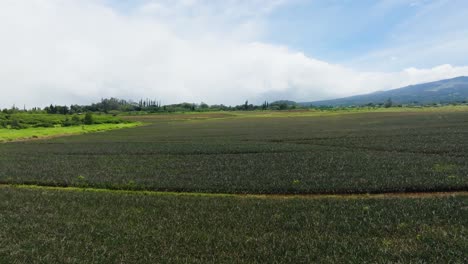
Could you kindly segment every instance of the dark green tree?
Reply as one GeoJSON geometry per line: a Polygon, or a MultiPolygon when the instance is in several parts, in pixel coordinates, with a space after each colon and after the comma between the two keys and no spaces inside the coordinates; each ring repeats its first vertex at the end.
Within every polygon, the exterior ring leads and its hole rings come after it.
{"type": "Polygon", "coordinates": [[[208,109],[209,107],[209,105],[203,102],[201,102],[200,107],[202,109],[208,109]]]}
{"type": "Polygon", "coordinates": [[[94,118],[92,114],[93,113],[87,112],[83,121],[84,124],[89,125],[90,125],[94,123],[94,118]]]}
{"type": "Polygon", "coordinates": [[[391,98],[388,98],[386,102],[384,103],[384,107],[387,108],[389,108],[393,106],[393,103],[391,98]]]}
{"type": "Polygon", "coordinates": [[[13,129],[21,129],[25,128],[17,119],[13,119],[11,122],[10,127],[13,129]]]}

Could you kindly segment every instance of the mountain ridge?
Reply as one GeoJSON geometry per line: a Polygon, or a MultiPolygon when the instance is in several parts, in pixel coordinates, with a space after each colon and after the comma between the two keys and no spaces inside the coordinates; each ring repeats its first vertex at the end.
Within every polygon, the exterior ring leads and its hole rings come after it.
{"type": "Polygon", "coordinates": [[[307,106],[349,106],[356,105],[379,104],[383,104],[390,98],[394,104],[423,104],[446,103],[451,103],[468,101],[468,76],[460,76],[455,78],[439,80],[432,82],[410,85],[399,88],[383,91],[377,91],[372,93],[334,99],[299,103],[300,105],[307,106]]]}

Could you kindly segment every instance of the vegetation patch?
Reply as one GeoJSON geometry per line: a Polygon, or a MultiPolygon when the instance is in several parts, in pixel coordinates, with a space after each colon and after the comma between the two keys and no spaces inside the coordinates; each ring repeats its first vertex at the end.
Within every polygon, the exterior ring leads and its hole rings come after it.
{"type": "Polygon", "coordinates": [[[456,165],[452,164],[444,164],[438,163],[434,165],[434,171],[442,173],[450,173],[456,171],[457,167],[456,165]]]}
{"type": "MultiPolygon", "coordinates": [[[[468,177],[468,126],[466,111],[450,110],[438,111],[311,111],[259,111],[227,113],[162,114],[130,116],[124,119],[146,123],[112,123],[71,126],[56,124],[52,127],[17,129],[8,128],[0,129],[0,136],[31,138],[52,137],[47,139],[0,143],[0,208],[0,260],[7,263],[188,263],[372,263],[465,262],[468,243],[466,224],[468,177]],[[119,127],[138,126],[131,129],[118,129],[101,133],[84,133],[119,127]],[[73,131],[86,134],[67,137],[53,137],[73,131]]],[[[62,115],[54,114],[46,118],[56,118],[62,115]]],[[[97,114],[91,120],[96,123],[97,114]]]]}
{"type": "MultiPolygon", "coordinates": [[[[268,116],[243,117],[252,113],[236,116],[210,118],[209,114],[200,114],[204,119],[187,122],[187,118],[197,118],[197,114],[144,115],[145,126],[77,136],[56,138],[40,141],[0,144],[0,182],[16,184],[34,184],[54,186],[84,186],[107,189],[188,192],[254,194],[326,194],[412,192],[463,191],[468,190],[468,125],[465,111],[437,112],[426,111],[412,112],[368,112],[348,114],[305,116],[301,113],[291,117],[279,116],[274,111],[268,116]]],[[[12,131],[33,131],[32,130],[7,130],[10,136],[12,131]]],[[[29,136],[42,136],[36,132],[29,136]]]]}
{"type": "Polygon", "coordinates": [[[31,112],[16,112],[8,113],[0,112],[0,128],[13,129],[39,128],[40,127],[50,128],[55,127],[65,127],[98,124],[117,124],[126,123],[130,122],[112,115],[100,114],[94,114],[90,112],[83,114],[51,114],[31,112]]]}
{"type": "Polygon", "coordinates": [[[42,127],[23,129],[18,130],[14,129],[0,129],[0,142],[22,141],[36,139],[56,137],[71,135],[74,135],[90,133],[107,131],[116,129],[136,127],[142,124],[138,122],[134,122],[132,123],[102,124],[97,124],[77,126],[65,127],[49,127],[51,128],[42,127]]]}
{"type": "Polygon", "coordinates": [[[279,199],[240,199],[232,197],[130,195],[122,193],[96,192],[68,192],[38,189],[0,188],[0,221],[2,227],[0,231],[0,259],[7,263],[158,263],[162,262],[175,263],[335,263],[389,262],[402,263],[422,262],[433,263],[446,262],[463,263],[466,258],[466,249],[468,245],[465,212],[461,208],[468,203],[467,196],[423,199],[279,199]]]}

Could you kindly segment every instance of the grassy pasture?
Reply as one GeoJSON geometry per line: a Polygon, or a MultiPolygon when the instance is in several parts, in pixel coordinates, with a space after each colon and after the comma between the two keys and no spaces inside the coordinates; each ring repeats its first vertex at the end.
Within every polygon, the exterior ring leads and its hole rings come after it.
{"type": "Polygon", "coordinates": [[[145,122],[149,125],[128,129],[38,141],[0,144],[0,182],[63,186],[85,186],[116,189],[124,189],[234,193],[347,193],[466,190],[468,186],[468,112],[466,107],[446,107],[442,108],[402,109],[380,109],[376,111],[314,111],[175,114],[130,116],[126,119],[145,122]]]}
{"type": "Polygon", "coordinates": [[[395,199],[273,199],[197,196],[145,195],[105,192],[69,191],[0,187],[0,262],[5,263],[390,263],[466,263],[468,242],[467,216],[468,196],[437,198],[395,199]]]}
{"type": "Polygon", "coordinates": [[[129,128],[137,126],[142,123],[134,122],[132,123],[108,124],[83,125],[81,126],[59,127],[43,128],[45,127],[30,128],[17,130],[13,129],[0,129],[0,142],[18,141],[51,137],[92,133],[124,128],[129,128]]]}

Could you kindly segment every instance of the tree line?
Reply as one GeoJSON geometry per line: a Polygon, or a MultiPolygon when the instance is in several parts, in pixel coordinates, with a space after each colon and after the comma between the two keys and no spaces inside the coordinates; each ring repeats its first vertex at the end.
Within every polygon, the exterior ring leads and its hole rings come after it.
{"type": "Polygon", "coordinates": [[[3,109],[2,113],[29,112],[55,114],[61,114],[65,115],[70,114],[77,114],[91,112],[110,113],[110,114],[122,112],[146,112],[150,113],[165,112],[185,112],[196,111],[200,112],[207,111],[241,111],[264,110],[288,110],[292,109],[305,108],[291,101],[278,101],[271,103],[265,101],[259,105],[252,104],[246,101],[242,104],[234,106],[228,106],[221,104],[209,105],[203,102],[199,103],[200,104],[186,102],[177,104],[162,105],[160,101],[153,99],[142,99],[136,102],[131,100],[126,100],[115,98],[104,98],[99,102],[88,105],[83,105],[73,104],[69,106],[65,105],[56,105],[52,104],[43,108],[35,107],[28,109],[24,108],[20,110],[18,107],[14,106],[9,109],[3,109]]]}
{"type": "MultiPolygon", "coordinates": [[[[88,105],[83,105],[73,104],[69,106],[65,105],[56,105],[52,104],[43,108],[35,107],[28,109],[24,106],[22,110],[15,106],[8,109],[3,109],[2,112],[8,114],[19,112],[26,112],[70,115],[91,112],[95,112],[113,114],[117,114],[123,112],[143,112],[150,113],[189,112],[220,111],[243,111],[266,110],[281,110],[310,109],[327,110],[334,109],[363,108],[378,108],[401,107],[404,105],[394,103],[390,97],[386,101],[379,103],[370,103],[362,105],[342,107],[328,106],[321,106],[305,105],[299,104],[293,101],[283,100],[271,102],[265,101],[260,104],[253,104],[248,101],[238,105],[232,106],[228,106],[220,104],[209,105],[203,102],[198,104],[185,102],[177,104],[162,105],[161,101],[154,99],[141,99],[138,101],[127,100],[115,98],[104,98],[99,102],[88,105]]],[[[422,105],[415,103],[414,105],[422,105]]],[[[432,107],[434,104],[430,104],[432,107]]]]}

